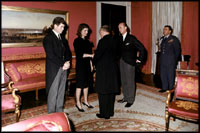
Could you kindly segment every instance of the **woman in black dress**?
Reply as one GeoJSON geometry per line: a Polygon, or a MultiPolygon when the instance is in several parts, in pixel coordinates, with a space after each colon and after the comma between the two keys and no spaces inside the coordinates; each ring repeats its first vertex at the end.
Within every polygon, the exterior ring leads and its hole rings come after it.
{"type": "Polygon", "coordinates": [[[119,77],[119,70],[117,62],[117,44],[116,42],[110,34],[110,29],[107,25],[100,27],[100,33],[101,39],[99,40],[97,48],[94,55],[93,62],[96,68],[96,77],[95,84],[96,92],[98,93],[99,105],[99,112],[101,112],[95,115],[99,118],[103,118],[108,119],[114,115],[114,109],[115,95],[119,93],[120,82],[119,77]]]}
{"type": "Polygon", "coordinates": [[[74,43],[73,43],[76,56],[76,105],[77,109],[81,112],[85,112],[84,111],[82,107],[80,98],[81,94],[81,90],[83,89],[84,100],[83,105],[87,106],[89,108],[94,108],[88,102],[88,92],[89,86],[91,82],[92,78],[91,79],[93,69],[92,65],[92,61],[91,61],[93,56],[92,51],[93,44],[88,40],[88,32],[92,31],[91,30],[89,26],[87,24],[83,23],[81,24],[80,24],[78,28],[77,35],[78,36],[74,41],[74,43]]]}

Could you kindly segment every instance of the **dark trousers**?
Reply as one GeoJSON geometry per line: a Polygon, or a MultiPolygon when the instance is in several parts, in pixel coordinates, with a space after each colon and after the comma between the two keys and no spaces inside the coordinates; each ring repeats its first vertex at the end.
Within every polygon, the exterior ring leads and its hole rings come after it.
{"type": "Polygon", "coordinates": [[[124,100],[128,102],[129,103],[133,103],[135,100],[136,90],[135,75],[135,66],[132,66],[123,61],[123,59],[120,59],[120,71],[121,77],[122,89],[124,100]]]}
{"type": "Polygon", "coordinates": [[[170,90],[174,88],[175,78],[175,72],[176,70],[174,66],[169,66],[161,65],[160,68],[160,73],[162,85],[162,90],[170,90]]]}
{"type": "Polygon", "coordinates": [[[65,89],[67,76],[67,72],[65,69],[63,72],[62,68],[60,68],[50,88],[47,99],[47,103],[48,113],[61,112],[63,112],[64,104],[65,89]]]}
{"type": "Polygon", "coordinates": [[[105,117],[109,117],[114,115],[114,109],[115,95],[114,93],[109,93],[111,94],[98,94],[99,103],[99,107],[100,111],[99,111],[102,116],[105,117]]]}

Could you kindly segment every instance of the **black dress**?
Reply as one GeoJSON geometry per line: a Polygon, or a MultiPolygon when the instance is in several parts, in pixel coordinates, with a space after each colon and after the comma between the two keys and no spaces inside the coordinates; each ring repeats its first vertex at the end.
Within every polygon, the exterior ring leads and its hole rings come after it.
{"type": "Polygon", "coordinates": [[[88,39],[84,39],[80,37],[77,37],[74,41],[74,43],[73,44],[76,56],[76,88],[85,88],[89,87],[91,82],[92,82],[92,76],[90,62],[92,58],[88,57],[87,58],[83,58],[83,54],[92,54],[92,49],[93,45],[88,39]]]}

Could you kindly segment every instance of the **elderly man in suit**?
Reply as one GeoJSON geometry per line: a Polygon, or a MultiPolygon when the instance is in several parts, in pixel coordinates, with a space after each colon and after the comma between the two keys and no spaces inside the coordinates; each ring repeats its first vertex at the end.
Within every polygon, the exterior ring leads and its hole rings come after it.
{"type": "Polygon", "coordinates": [[[117,102],[121,103],[126,102],[128,103],[124,106],[126,107],[129,107],[134,103],[135,99],[136,88],[135,77],[135,68],[137,63],[141,63],[143,61],[145,53],[145,49],[142,43],[134,36],[130,34],[130,30],[126,23],[123,22],[118,25],[119,31],[120,32],[122,36],[120,41],[121,53],[120,65],[121,81],[122,85],[123,99],[122,99],[117,102]],[[137,53],[139,52],[139,57],[137,57],[137,53]]]}
{"type": "Polygon", "coordinates": [[[69,48],[67,40],[62,36],[62,33],[64,29],[66,24],[64,19],[60,17],[56,17],[53,21],[52,27],[48,30],[48,32],[43,41],[43,45],[46,53],[46,85],[48,113],[59,112],[63,112],[64,100],[65,92],[65,88],[67,77],[67,69],[69,69],[70,68],[71,52],[69,48]]]}
{"type": "Polygon", "coordinates": [[[119,73],[118,66],[116,58],[117,55],[116,50],[116,42],[113,38],[111,34],[110,28],[106,25],[105,25],[100,28],[100,34],[101,38],[98,43],[97,49],[95,51],[93,62],[96,68],[96,80],[95,84],[96,90],[98,94],[99,104],[99,113],[95,115],[99,118],[103,118],[108,119],[113,116],[114,116],[114,108],[115,96],[119,91],[119,73]]]}
{"type": "Polygon", "coordinates": [[[162,89],[158,92],[165,92],[165,91],[173,89],[175,80],[175,73],[179,57],[180,57],[181,53],[181,47],[179,39],[175,36],[172,35],[173,31],[172,27],[169,25],[165,25],[163,29],[163,33],[164,35],[165,36],[161,37],[161,48],[160,65],[160,73],[162,85],[162,89]]]}

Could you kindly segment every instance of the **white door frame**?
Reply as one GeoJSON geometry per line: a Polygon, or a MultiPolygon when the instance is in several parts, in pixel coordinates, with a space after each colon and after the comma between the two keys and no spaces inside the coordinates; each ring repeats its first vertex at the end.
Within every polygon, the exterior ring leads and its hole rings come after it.
{"type": "Polygon", "coordinates": [[[99,30],[101,26],[101,3],[110,4],[117,5],[126,6],[126,22],[127,24],[130,28],[131,30],[131,2],[120,2],[116,1],[116,2],[114,1],[110,2],[104,1],[98,2],[97,0],[96,5],[97,8],[96,9],[97,16],[96,14],[97,18],[97,22],[96,35],[96,40],[97,44],[96,42],[97,45],[99,40],[100,39],[99,30]]]}

